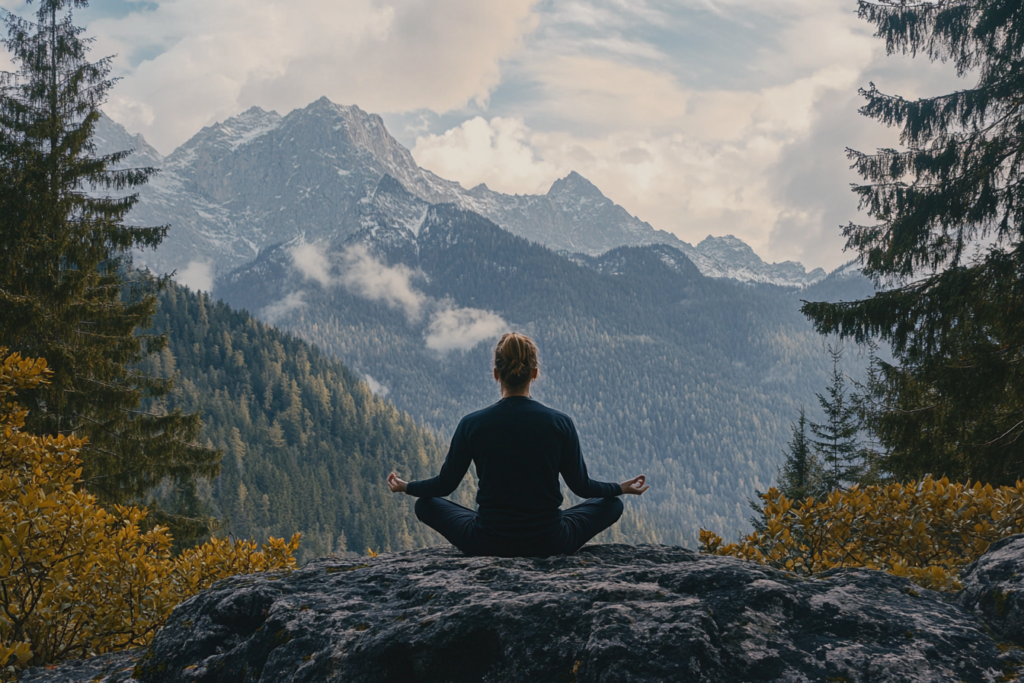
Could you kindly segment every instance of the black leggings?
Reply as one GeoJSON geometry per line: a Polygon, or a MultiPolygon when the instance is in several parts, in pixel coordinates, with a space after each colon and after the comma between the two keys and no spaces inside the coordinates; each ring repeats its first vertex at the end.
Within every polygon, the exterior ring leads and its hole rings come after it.
{"type": "Polygon", "coordinates": [[[508,557],[539,557],[574,553],[588,541],[613,524],[622,516],[623,504],[618,497],[590,499],[561,512],[561,526],[553,534],[541,538],[513,539],[498,537],[489,533],[480,525],[476,512],[443,498],[419,498],[414,506],[418,519],[444,536],[452,545],[468,555],[484,555],[508,557]]]}

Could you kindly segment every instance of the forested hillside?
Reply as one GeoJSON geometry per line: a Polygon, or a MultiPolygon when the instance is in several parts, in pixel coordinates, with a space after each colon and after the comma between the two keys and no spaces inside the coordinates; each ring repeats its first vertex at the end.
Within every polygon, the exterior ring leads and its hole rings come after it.
{"type": "Polygon", "coordinates": [[[391,494],[383,482],[390,468],[412,479],[431,473],[444,457],[444,444],[386,401],[374,396],[358,377],[305,342],[266,325],[207,296],[173,286],[161,294],[154,328],[168,333],[168,348],[147,360],[151,370],[176,381],[167,407],[203,411],[204,439],[224,452],[220,475],[211,481],[200,480],[199,495],[234,536],[261,539],[303,532],[300,561],[334,552],[403,549],[436,543],[441,539],[416,522],[409,497],[391,494]]]}
{"type": "Polygon", "coordinates": [[[462,415],[492,402],[499,396],[489,371],[494,340],[507,327],[532,334],[540,344],[542,370],[533,395],[576,418],[593,475],[610,480],[646,472],[653,487],[640,501],[630,501],[628,518],[620,525],[626,539],[695,544],[697,526],[713,524],[733,532],[746,527],[748,498],[771,483],[800,406],[816,406],[815,392],[823,391],[828,373],[820,339],[798,312],[800,293],[772,286],[756,286],[704,277],[679,251],[663,246],[616,249],[600,257],[571,260],[505,231],[480,216],[445,204],[431,207],[416,235],[381,224],[356,238],[316,247],[324,255],[313,278],[291,245],[265,251],[257,261],[217,284],[216,295],[274,321],[375,380],[379,392],[446,436],[462,415]],[[494,326],[493,335],[469,324],[451,326],[449,346],[437,345],[438,322],[459,317],[494,326]],[[374,257],[353,261],[353,243],[371,248],[374,257]],[[391,294],[366,288],[390,282],[391,294]]]}

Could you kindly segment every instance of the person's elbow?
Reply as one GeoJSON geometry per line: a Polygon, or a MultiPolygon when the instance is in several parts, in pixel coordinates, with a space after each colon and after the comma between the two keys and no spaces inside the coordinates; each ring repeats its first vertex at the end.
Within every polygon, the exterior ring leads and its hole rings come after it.
{"type": "Polygon", "coordinates": [[[459,485],[460,481],[451,482],[442,480],[439,480],[435,490],[435,497],[446,497],[455,492],[459,485]]]}
{"type": "Polygon", "coordinates": [[[568,485],[569,490],[575,495],[580,498],[587,499],[607,496],[604,492],[596,489],[596,487],[580,485],[568,485]]]}

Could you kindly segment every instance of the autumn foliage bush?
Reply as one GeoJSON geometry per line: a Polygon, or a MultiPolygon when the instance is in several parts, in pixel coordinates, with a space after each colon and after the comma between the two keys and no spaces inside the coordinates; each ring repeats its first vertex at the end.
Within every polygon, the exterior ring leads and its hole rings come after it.
{"type": "Polygon", "coordinates": [[[1024,532],[1024,481],[998,488],[980,484],[959,484],[927,477],[923,481],[831,491],[826,497],[793,501],[774,488],[763,494],[764,532],[755,531],[739,542],[727,544],[712,531],[700,530],[701,551],[708,554],[729,555],[808,575],[843,567],[867,567],[910,578],[922,586],[936,590],[959,591],[958,571],[984,553],[992,542],[1008,535],[1024,532]]]}
{"type": "Polygon", "coordinates": [[[0,348],[0,509],[0,679],[13,677],[26,666],[94,655],[148,643],[177,603],[210,586],[215,581],[232,575],[293,568],[300,535],[296,533],[289,542],[272,538],[260,550],[254,542],[215,539],[173,557],[172,539],[164,526],[142,531],[145,508],[116,506],[110,511],[97,505],[95,497],[81,488],[81,466],[78,454],[83,442],[73,437],[32,435],[22,431],[26,412],[14,400],[15,392],[31,390],[46,381],[46,361],[26,359],[0,348]]]}

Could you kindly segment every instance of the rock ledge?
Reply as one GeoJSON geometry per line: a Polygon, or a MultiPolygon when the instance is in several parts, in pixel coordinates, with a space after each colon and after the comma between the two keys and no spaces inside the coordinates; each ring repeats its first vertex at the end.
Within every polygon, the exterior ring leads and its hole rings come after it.
{"type": "MultiPolygon", "coordinates": [[[[661,546],[594,545],[573,556],[542,559],[467,558],[451,549],[412,550],[354,562],[324,558],[290,574],[236,576],[181,604],[148,650],[124,655],[137,662],[131,679],[125,669],[91,678],[73,678],[70,664],[48,672],[29,671],[22,681],[137,681],[141,683],[446,681],[534,682],[761,681],[1012,681],[1020,650],[996,643],[989,626],[951,599],[878,571],[843,570],[823,579],[807,579],[731,558],[701,556],[681,548],[661,546]]],[[[1024,558],[1024,535],[1000,548],[1017,547],[1024,558]]]]}

